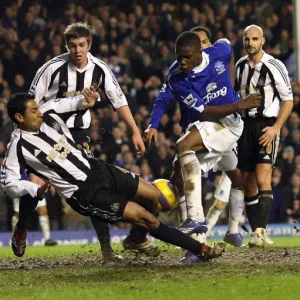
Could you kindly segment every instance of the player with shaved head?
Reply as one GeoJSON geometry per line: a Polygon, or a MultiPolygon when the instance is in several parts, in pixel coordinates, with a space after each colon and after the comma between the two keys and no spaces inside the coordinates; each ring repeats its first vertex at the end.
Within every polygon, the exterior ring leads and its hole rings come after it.
{"type": "Polygon", "coordinates": [[[244,111],[243,119],[244,121],[244,130],[239,142],[239,167],[242,172],[244,185],[245,200],[247,216],[253,232],[249,245],[251,247],[263,247],[266,242],[266,228],[273,197],[271,183],[272,171],[276,158],[279,145],[281,128],[288,118],[293,108],[293,96],[288,74],[287,70],[283,63],[267,53],[263,50],[265,39],[262,29],[256,25],[249,25],[244,31],[243,42],[247,55],[241,58],[236,65],[236,80],[235,87],[242,99],[253,93],[260,92],[262,99],[260,107],[244,111]]]}

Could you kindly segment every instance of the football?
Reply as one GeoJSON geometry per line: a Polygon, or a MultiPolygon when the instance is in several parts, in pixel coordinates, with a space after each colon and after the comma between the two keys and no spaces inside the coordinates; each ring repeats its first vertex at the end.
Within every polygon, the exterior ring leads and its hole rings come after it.
{"type": "Polygon", "coordinates": [[[157,210],[160,212],[168,212],[174,209],[178,206],[178,202],[176,189],[170,181],[165,179],[158,179],[154,181],[153,182],[153,186],[154,185],[160,190],[161,194],[161,196],[157,205],[157,210]]]}

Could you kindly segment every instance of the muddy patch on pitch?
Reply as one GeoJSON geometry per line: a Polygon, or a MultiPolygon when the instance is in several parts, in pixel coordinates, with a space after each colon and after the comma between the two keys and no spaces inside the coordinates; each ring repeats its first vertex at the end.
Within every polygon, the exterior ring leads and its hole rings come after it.
{"type": "MultiPolygon", "coordinates": [[[[94,254],[65,256],[48,258],[26,257],[19,259],[6,259],[0,262],[0,270],[15,270],[46,269],[75,267],[81,268],[102,267],[100,268],[131,267],[157,268],[164,267],[190,267],[180,263],[179,259],[184,256],[184,251],[179,250],[171,252],[162,248],[162,253],[159,257],[153,258],[126,252],[119,253],[125,258],[121,261],[113,262],[104,262],[100,254],[94,254]]],[[[247,269],[259,270],[258,267],[272,266],[280,268],[280,265],[291,266],[295,267],[300,265],[300,248],[292,248],[288,249],[282,248],[251,249],[247,248],[237,249],[230,248],[225,251],[222,257],[214,260],[210,263],[200,263],[205,269],[205,265],[210,266],[206,270],[211,269],[212,265],[218,269],[218,267],[223,268],[227,266],[231,266],[236,269],[241,265],[246,266],[245,271],[240,271],[245,274],[247,269]]],[[[200,265],[196,263],[195,266],[200,265]]]]}

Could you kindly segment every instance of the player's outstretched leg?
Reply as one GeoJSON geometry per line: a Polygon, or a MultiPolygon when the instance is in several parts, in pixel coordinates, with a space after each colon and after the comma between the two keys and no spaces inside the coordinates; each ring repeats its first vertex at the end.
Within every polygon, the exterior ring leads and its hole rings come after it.
{"type": "Polygon", "coordinates": [[[147,228],[152,236],[163,241],[174,245],[190,251],[198,257],[200,261],[208,261],[214,258],[221,256],[224,250],[226,243],[219,243],[216,245],[209,246],[205,244],[202,244],[185,234],[175,228],[170,227],[162,223],[153,215],[137,203],[129,201],[126,206],[123,215],[123,219],[135,224],[138,224],[147,228]]]}
{"type": "Polygon", "coordinates": [[[145,227],[153,237],[188,250],[195,254],[202,262],[220,256],[224,250],[225,244],[219,247],[205,245],[200,243],[177,229],[169,227],[161,222],[152,214],[139,204],[149,203],[147,204],[153,207],[157,205],[158,200],[160,196],[160,191],[151,184],[144,181],[143,179],[139,178],[139,186],[134,200],[139,199],[138,203],[131,201],[127,202],[122,217],[124,220],[139,226],[145,227]]]}

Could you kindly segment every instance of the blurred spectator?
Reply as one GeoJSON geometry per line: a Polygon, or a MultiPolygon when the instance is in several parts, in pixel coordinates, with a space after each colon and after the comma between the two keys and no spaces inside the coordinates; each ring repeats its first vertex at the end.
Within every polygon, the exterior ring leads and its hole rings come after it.
{"type": "Polygon", "coordinates": [[[284,148],[282,156],[283,160],[282,161],[281,169],[283,170],[282,179],[283,185],[286,186],[289,182],[291,175],[294,173],[295,169],[295,152],[293,147],[289,146],[288,146],[284,148]]]}
{"type": "Polygon", "coordinates": [[[283,191],[282,177],[282,173],[280,169],[279,168],[275,168],[273,172],[272,178],[272,182],[273,200],[271,209],[269,217],[269,222],[271,223],[280,222],[284,222],[286,217],[286,203],[283,191]]]}
{"type": "Polygon", "coordinates": [[[23,76],[24,75],[18,74],[16,74],[14,79],[13,92],[14,93],[24,92],[25,89],[26,91],[25,84],[25,80],[23,76]]]}
{"type": "Polygon", "coordinates": [[[123,137],[121,129],[117,126],[113,126],[112,130],[112,134],[110,138],[107,139],[104,143],[104,151],[106,154],[108,158],[108,162],[112,162],[115,160],[116,156],[117,153],[121,152],[121,146],[123,142],[123,137]]]}

